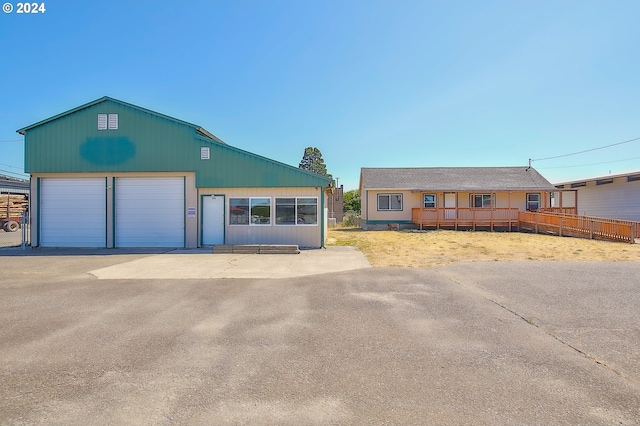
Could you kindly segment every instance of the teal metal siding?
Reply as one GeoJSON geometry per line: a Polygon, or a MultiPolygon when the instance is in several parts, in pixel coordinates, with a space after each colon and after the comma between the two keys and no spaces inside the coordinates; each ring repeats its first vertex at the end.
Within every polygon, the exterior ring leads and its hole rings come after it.
{"type": "Polygon", "coordinates": [[[187,125],[141,111],[116,102],[105,101],[25,131],[25,166],[28,173],[106,172],[153,171],[182,171],[187,155],[184,143],[193,139],[196,130],[187,125]],[[119,117],[118,130],[97,130],[97,117],[98,113],[116,113],[119,117]]]}
{"type": "Polygon", "coordinates": [[[194,148],[194,157],[199,154],[200,146],[211,146],[211,160],[198,160],[200,164],[196,167],[196,187],[280,187],[284,186],[293,187],[323,187],[328,185],[329,179],[309,172],[226,145],[201,140],[194,148]]]}
{"type": "Polygon", "coordinates": [[[248,152],[202,136],[203,130],[195,125],[109,98],[103,98],[22,129],[18,131],[25,134],[25,172],[30,173],[136,172],[196,172],[196,187],[276,187],[281,186],[304,187],[326,187],[330,180],[321,176],[248,152]],[[118,114],[118,130],[97,130],[97,114],[118,114]],[[201,146],[209,146],[211,150],[210,160],[200,160],[200,150],[201,146]]]}

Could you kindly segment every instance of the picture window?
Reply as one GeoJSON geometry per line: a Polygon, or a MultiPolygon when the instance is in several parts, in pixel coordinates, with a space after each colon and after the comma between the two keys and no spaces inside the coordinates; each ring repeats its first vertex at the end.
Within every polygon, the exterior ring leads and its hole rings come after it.
{"type": "Polygon", "coordinates": [[[318,202],[317,198],[295,198],[292,197],[288,198],[275,198],[275,225],[318,225],[318,202]]]}
{"type": "Polygon", "coordinates": [[[401,206],[403,205],[402,194],[378,194],[378,200],[377,198],[378,206],[378,210],[401,211],[403,207],[401,206]]]}
{"type": "Polygon", "coordinates": [[[247,198],[229,198],[229,225],[258,225],[262,226],[271,224],[271,198],[263,197],[251,197],[247,198]]]}

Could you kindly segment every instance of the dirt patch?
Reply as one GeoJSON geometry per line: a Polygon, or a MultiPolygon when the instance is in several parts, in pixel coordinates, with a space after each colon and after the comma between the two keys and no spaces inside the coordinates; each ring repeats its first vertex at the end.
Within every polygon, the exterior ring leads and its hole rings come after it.
{"type": "Polygon", "coordinates": [[[427,267],[465,261],[520,261],[524,260],[539,261],[640,261],[640,244],[632,244],[513,232],[509,233],[436,230],[432,231],[364,231],[358,228],[334,228],[329,230],[327,245],[346,246],[354,246],[363,252],[373,266],[384,267],[392,266],[403,267],[427,267]]]}

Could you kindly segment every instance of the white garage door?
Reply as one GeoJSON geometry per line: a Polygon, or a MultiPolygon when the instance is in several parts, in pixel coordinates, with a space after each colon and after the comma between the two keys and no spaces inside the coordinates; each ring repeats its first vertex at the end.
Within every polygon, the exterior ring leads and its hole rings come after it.
{"type": "Polygon", "coordinates": [[[176,178],[117,178],[115,186],[116,199],[115,212],[115,247],[184,247],[185,220],[184,193],[184,177],[176,178]]]}
{"type": "Polygon", "coordinates": [[[106,178],[42,178],[40,185],[40,245],[46,247],[106,247],[106,178]]]}

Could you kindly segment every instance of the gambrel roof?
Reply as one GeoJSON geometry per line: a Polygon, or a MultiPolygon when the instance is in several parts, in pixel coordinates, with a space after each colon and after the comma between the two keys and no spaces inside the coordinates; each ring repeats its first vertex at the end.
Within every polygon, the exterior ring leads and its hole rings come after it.
{"type": "Polygon", "coordinates": [[[556,189],[553,185],[533,168],[525,166],[519,167],[435,167],[413,168],[361,168],[360,187],[361,191],[370,189],[393,190],[409,190],[417,192],[430,191],[497,191],[520,190],[539,190],[552,191],[556,189]]]}

